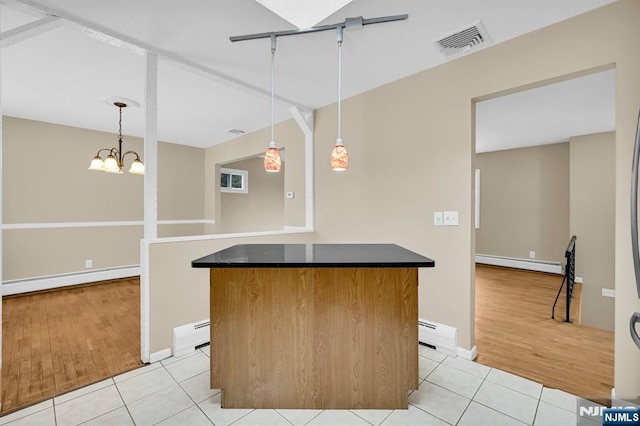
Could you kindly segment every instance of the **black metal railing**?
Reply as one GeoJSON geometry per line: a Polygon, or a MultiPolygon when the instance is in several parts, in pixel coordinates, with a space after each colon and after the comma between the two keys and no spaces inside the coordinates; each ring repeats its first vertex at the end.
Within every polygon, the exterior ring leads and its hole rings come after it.
{"type": "Polygon", "coordinates": [[[570,241],[565,252],[566,264],[564,277],[552,308],[552,319],[555,319],[555,308],[563,287],[566,281],[567,286],[566,295],[566,310],[564,322],[571,323],[570,312],[573,295],[572,296],[575,279],[575,248],[576,236],[573,236],[570,241]]]}

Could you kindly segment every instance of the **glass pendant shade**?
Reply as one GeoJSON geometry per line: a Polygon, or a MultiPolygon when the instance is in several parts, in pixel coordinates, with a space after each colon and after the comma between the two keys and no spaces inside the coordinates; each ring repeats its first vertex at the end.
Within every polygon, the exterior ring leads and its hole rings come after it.
{"type": "Polygon", "coordinates": [[[267,172],[279,172],[281,167],[281,157],[278,149],[276,146],[275,141],[271,141],[267,150],[265,154],[264,161],[264,167],[267,172]]]}
{"type": "Polygon", "coordinates": [[[116,159],[113,155],[109,155],[104,161],[104,171],[108,173],[118,173],[120,172],[120,168],[118,167],[118,163],[116,159]]]}
{"type": "Polygon", "coordinates": [[[344,171],[348,169],[349,158],[348,153],[345,147],[341,138],[338,138],[332,152],[331,157],[331,167],[333,171],[344,171]]]}
{"type": "Polygon", "coordinates": [[[137,159],[133,161],[129,170],[129,173],[136,175],[144,175],[144,164],[138,159],[137,159]]]}
{"type": "Polygon", "coordinates": [[[100,171],[104,171],[104,162],[101,158],[100,156],[96,156],[91,162],[90,166],[89,166],[88,170],[100,171]]]}

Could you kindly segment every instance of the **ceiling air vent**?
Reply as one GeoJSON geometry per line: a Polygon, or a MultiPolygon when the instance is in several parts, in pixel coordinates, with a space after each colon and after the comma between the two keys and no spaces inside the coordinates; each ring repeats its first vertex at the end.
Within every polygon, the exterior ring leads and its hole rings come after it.
{"type": "Polygon", "coordinates": [[[458,30],[432,42],[435,47],[441,54],[447,58],[458,56],[491,44],[491,40],[482,22],[478,21],[470,26],[458,30]]]}
{"type": "Polygon", "coordinates": [[[232,134],[237,135],[241,135],[246,133],[245,131],[240,129],[234,128],[230,128],[226,130],[226,132],[232,134]]]}

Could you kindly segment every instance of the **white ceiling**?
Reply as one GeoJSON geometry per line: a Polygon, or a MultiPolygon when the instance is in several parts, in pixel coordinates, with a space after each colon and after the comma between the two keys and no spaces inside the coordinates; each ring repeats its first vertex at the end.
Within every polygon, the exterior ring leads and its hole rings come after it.
{"type": "Polygon", "coordinates": [[[572,136],[603,132],[615,130],[615,70],[610,70],[493,99],[478,103],[476,107],[476,149],[478,153],[565,142],[572,136]]]}
{"type": "MultiPolygon", "coordinates": [[[[251,132],[269,125],[270,43],[268,39],[231,43],[229,36],[294,29],[293,25],[254,0],[135,0],[2,0],[0,25],[3,33],[48,15],[62,17],[61,26],[2,49],[2,108],[7,115],[111,132],[117,132],[117,110],[103,101],[116,95],[144,103],[145,60],[138,49],[118,41],[122,40],[160,53],[158,92],[158,133],[161,140],[201,147],[206,147],[236,137],[224,131],[232,127],[251,132]],[[114,37],[98,42],[101,33],[114,37]],[[195,64],[198,72],[184,63],[195,64]]],[[[348,97],[440,64],[446,60],[431,46],[431,41],[481,19],[495,44],[609,3],[614,0],[354,0],[319,23],[332,24],[357,15],[369,18],[408,13],[409,20],[368,26],[361,30],[346,32],[343,48],[343,96],[348,97]]],[[[334,31],[279,38],[276,59],[276,95],[287,100],[276,104],[276,122],[290,118],[289,108],[292,103],[305,108],[315,109],[336,101],[336,43],[334,31]]],[[[123,133],[142,137],[144,131],[143,108],[124,111],[123,133]]],[[[543,126],[537,125],[529,132],[532,136],[543,126]]]]}

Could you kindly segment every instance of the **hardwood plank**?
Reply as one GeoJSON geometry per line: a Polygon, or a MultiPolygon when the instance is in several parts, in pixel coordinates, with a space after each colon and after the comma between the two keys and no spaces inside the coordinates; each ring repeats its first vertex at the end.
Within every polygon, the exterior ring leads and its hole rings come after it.
{"type": "MultiPolygon", "coordinates": [[[[479,363],[494,367],[585,398],[610,405],[610,394],[613,387],[614,333],[608,331],[573,323],[564,323],[564,306],[556,311],[556,320],[551,319],[551,308],[562,280],[562,276],[511,269],[476,265],[475,305],[476,309],[475,338],[479,363]]],[[[573,302],[572,317],[579,318],[579,299],[573,302]]]]}
{"type": "Polygon", "coordinates": [[[140,306],[139,279],[134,278],[14,296],[3,296],[3,322],[2,415],[60,394],[79,388],[140,366],[140,306]]]}

